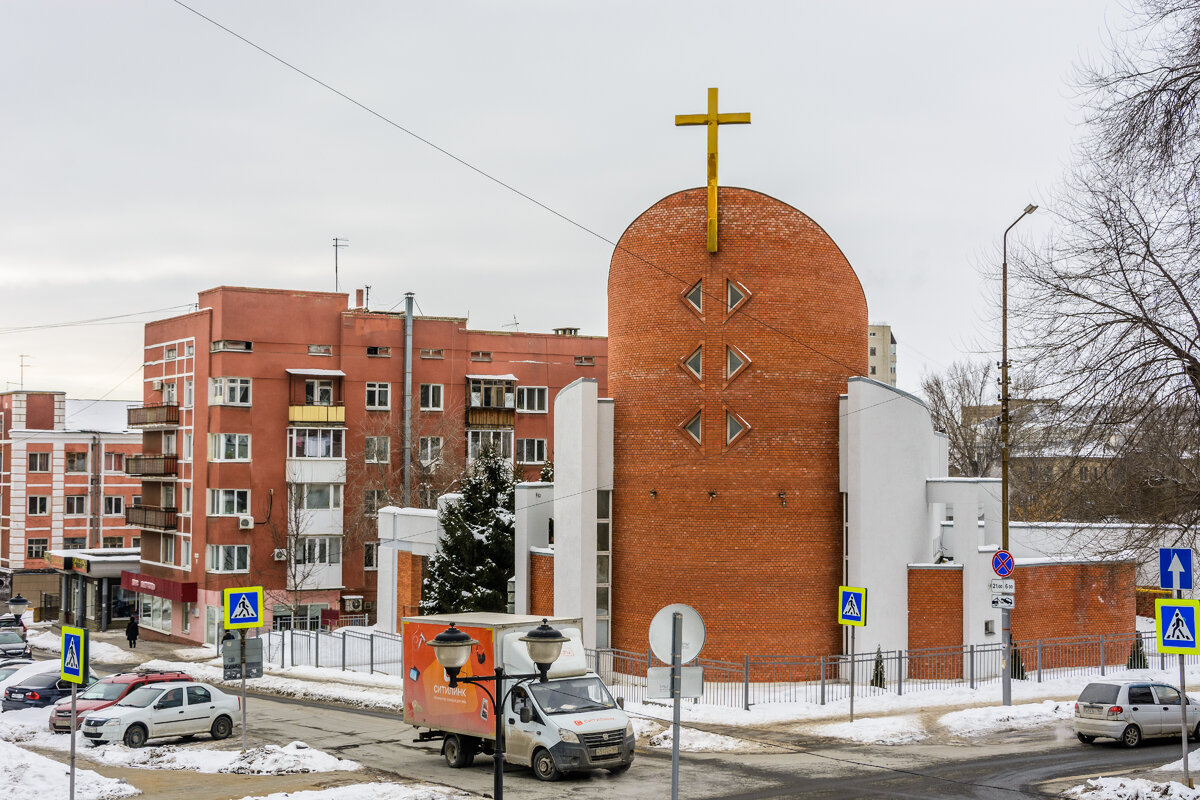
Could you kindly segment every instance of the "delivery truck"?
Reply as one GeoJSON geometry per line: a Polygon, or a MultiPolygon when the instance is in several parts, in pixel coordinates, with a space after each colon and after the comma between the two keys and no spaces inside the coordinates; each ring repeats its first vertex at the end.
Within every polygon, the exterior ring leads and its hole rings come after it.
{"type": "MultiPolygon", "coordinates": [[[[486,691],[479,685],[460,683],[452,689],[428,642],[452,624],[478,642],[458,677],[492,676],[498,663],[507,674],[530,674],[538,672],[520,638],[544,622],[542,617],[496,613],[474,612],[413,617],[402,619],[405,721],[417,728],[419,740],[442,740],[441,752],[450,768],[469,767],[479,752],[495,757],[496,712],[502,715],[505,762],[529,766],[540,780],[554,780],[569,772],[604,769],[617,774],[629,769],[634,757],[635,735],[631,722],[598,675],[588,668],[578,618],[552,618],[548,621],[569,640],[548,672],[548,682],[504,680],[504,697],[497,697],[502,707],[494,709],[486,691]]],[[[487,682],[486,688],[495,693],[494,682],[487,682]]]]}

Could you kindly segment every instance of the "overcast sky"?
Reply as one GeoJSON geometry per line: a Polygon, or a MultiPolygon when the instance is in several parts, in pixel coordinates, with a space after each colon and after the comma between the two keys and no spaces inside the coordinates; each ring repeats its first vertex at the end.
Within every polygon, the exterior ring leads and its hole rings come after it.
{"type": "MultiPolygon", "coordinates": [[[[839,243],[864,285],[871,320],[890,322],[898,339],[900,388],[916,390],[922,375],[976,352],[994,360],[999,345],[995,293],[984,271],[998,259],[1000,235],[1028,202],[1044,203],[1072,156],[1080,115],[1071,81],[1073,65],[1102,53],[1106,31],[1129,24],[1121,4],[1097,0],[1010,2],[463,2],[459,3],[195,0],[190,6],[379,114],[613,242],[639,213],[667,194],[705,183],[705,138],[701,129],[674,127],[674,114],[704,112],[707,87],[720,87],[721,112],[751,112],[753,124],[721,129],[720,183],[759,190],[805,211],[839,243]]],[[[473,328],[542,331],[569,324],[589,334],[606,334],[606,280],[612,245],[549,213],[292,70],[171,0],[6,0],[0,8],[0,159],[0,388],[16,388],[23,353],[26,388],[66,390],[72,397],[140,399],[142,323],[186,310],[201,289],[223,284],[318,290],[334,289],[333,236],[351,240],[339,256],[342,291],[370,284],[372,308],[390,309],[412,290],[424,314],[469,316],[473,328]],[[11,330],[137,313],[153,312],[94,325],[11,330]]],[[[1037,213],[1017,230],[1033,238],[1048,234],[1049,217],[1037,213]]]]}

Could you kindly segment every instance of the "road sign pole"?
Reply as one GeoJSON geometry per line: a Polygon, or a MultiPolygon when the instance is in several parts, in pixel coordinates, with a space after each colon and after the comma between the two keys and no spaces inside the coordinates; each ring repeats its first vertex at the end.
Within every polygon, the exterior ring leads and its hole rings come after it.
{"type": "Polygon", "coordinates": [[[1011,671],[1010,666],[1012,654],[1010,610],[1006,608],[1002,608],[1002,617],[1003,656],[1002,661],[1002,706],[1011,706],[1011,671]]]}
{"type": "Polygon", "coordinates": [[[852,626],[850,640],[850,666],[849,683],[850,693],[849,716],[849,721],[853,723],[854,717],[854,700],[855,678],[855,636],[856,628],[852,626]]]}
{"type": "Polygon", "coordinates": [[[240,652],[241,674],[241,709],[242,713],[241,738],[241,752],[245,753],[247,746],[247,705],[246,682],[246,629],[240,629],[240,652]]]}
{"type": "MultiPolygon", "coordinates": [[[[1194,788],[1190,777],[1188,744],[1189,734],[1186,712],[1189,704],[1186,688],[1185,665],[1185,657],[1182,653],[1178,655],[1179,663],[1181,723],[1181,740],[1184,783],[1190,788],[1194,788]]],[[[1174,572],[1175,583],[1174,598],[1178,600],[1182,598],[1182,592],[1179,587],[1179,572],[1174,572]]]]}
{"type": "Polygon", "coordinates": [[[672,787],[671,794],[672,800],[678,800],[679,780],[679,752],[681,701],[681,676],[683,640],[683,614],[675,611],[672,622],[672,658],[671,681],[673,705],[672,779],[672,787]]]}
{"type": "Polygon", "coordinates": [[[76,706],[77,698],[77,684],[71,683],[71,728],[70,761],[69,800],[74,800],[75,796],[76,745],[77,719],[77,710],[76,706]]]}

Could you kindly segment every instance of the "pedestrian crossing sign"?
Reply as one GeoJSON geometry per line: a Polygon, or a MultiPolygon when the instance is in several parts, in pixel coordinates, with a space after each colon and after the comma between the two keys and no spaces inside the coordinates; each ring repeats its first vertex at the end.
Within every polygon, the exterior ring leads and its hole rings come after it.
{"type": "Polygon", "coordinates": [[[1200,600],[1176,599],[1157,599],[1156,604],[1156,627],[1159,652],[1173,654],[1200,654],[1200,645],[1197,641],[1197,622],[1200,617],[1200,600]]]}
{"type": "Polygon", "coordinates": [[[224,624],[225,629],[232,629],[262,627],[263,587],[258,587],[225,588],[223,596],[224,624]]]}
{"type": "Polygon", "coordinates": [[[87,629],[66,626],[62,628],[60,675],[62,679],[68,682],[82,685],[89,671],[88,633],[87,629]]]}
{"type": "Polygon", "coordinates": [[[838,594],[838,622],[843,625],[860,626],[865,626],[866,614],[866,588],[858,587],[840,586],[838,594]]]}

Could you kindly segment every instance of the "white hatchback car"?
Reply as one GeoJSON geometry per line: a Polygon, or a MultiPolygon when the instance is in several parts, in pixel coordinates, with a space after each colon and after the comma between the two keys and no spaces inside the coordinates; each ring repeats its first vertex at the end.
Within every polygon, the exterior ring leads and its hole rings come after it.
{"type": "MultiPolygon", "coordinates": [[[[1181,735],[1183,730],[1180,693],[1175,687],[1146,680],[1113,680],[1089,683],[1084,689],[1075,705],[1074,729],[1080,741],[1089,744],[1099,737],[1114,738],[1129,747],[1136,747],[1144,738],[1181,735]]],[[[1189,737],[1200,738],[1200,704],[1187,696],[1186,726],[1189,737]]]]}
{"type": "Polygon", "coordinates": [[[115,704],[87,714],[83,719],[82,732],[87,740],[96,745],[121,741],[131,748],[141,747],[147,739],[208,733],[215,739],[226,739],[240,721],[241,700],[207,684],[188,682],[166,682],[144,686],[134,690],[115,704]]]}

